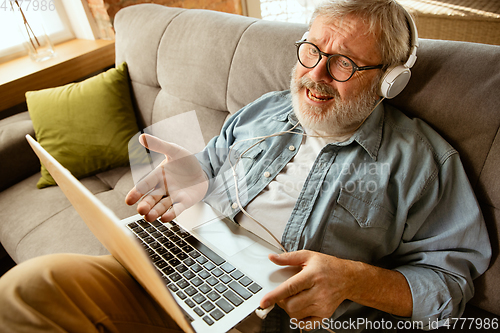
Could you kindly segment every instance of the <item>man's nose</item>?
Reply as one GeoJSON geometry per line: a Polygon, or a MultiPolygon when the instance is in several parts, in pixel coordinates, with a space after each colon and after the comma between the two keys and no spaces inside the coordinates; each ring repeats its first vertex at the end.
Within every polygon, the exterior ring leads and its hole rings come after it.
{"type": "Polygon", "coordinates": [[[327,69],[327,59],[326,57],[322,57],[320,61],[314,68],[310,69],[309,74],[310,78],[316,82],[319,82],[330,83],[335,80],[331,77],[327,69]]]}

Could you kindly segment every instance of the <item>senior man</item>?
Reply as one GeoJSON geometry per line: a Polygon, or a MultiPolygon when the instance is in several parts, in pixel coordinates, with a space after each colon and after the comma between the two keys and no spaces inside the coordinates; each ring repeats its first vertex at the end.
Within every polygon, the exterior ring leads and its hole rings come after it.
{"type": "MultiPolygon", "coordinates": [[[[275,264],[301,266],[301,271],[261,299],[261,307],[278,304],[263,324],[262,331],[286,331],[295,327],[314,328],[325,318],[346,322],[360,318],[371,322],[385,318],[420,321],[423,327],[434,327],[462,314],[466,303],[473,295],[473,279],[487,269],[491,251],[482,216],[456,151],[422,121],[408,118],[399,111],[381,102],[380,80],[389,68],[406,63],[410,53],[411,32],[406,12],[392,0],[327,1],[315,11],[309,32],[297,45],[298,62],[293,71],[290,91],[269,93],[242,109],[227,121],[218,137],[214,138],[196,159],[183,149],[151,137],[141,136],[141,143],[172,158],[184,157],[182,168],[170,168],[166,162],[129,192],[125,202],[138,205],[138,211],[150,221],[159,218],[168,222],[185,209],[202,199],[230,218],[273,242],[276,238],[288,253],[269,257],[275,264]],[[232,179],[220,179],[229,158],[245,167],[245,196],[239,194],[232,179]],[[265,226],[273,236],[266,235],[256,221],[265,226]]],[[[45,259],[36,259],[20,265],[0,280],[2,323],[13,331],[22,331],[22,327],[71,330],[86,329],[172,331],[177,327],[171,320],[113,258],[58,255],[45,259]],[[68,279],[57,279],[63,273],[68,279]]]]}

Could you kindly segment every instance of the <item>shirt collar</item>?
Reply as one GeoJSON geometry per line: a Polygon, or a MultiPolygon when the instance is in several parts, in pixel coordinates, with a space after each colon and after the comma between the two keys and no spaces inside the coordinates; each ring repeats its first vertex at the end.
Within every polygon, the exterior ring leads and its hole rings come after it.
{"type": "Polygon", "coordinates": [[[359,145],[363,147],[373,160],[377,160],[377,158],[382,139],[382,135],[384,118],[384,107],[383,103],[379,103],[379,104],[349,140],[345,142],[345,146],[346,145],[354,141],[356,141],[359,145]]]}

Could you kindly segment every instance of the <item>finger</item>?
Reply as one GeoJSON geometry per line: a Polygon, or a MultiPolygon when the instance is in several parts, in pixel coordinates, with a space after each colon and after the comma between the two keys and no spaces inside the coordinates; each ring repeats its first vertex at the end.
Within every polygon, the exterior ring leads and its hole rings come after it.
{"type": "Polygon", "coordinates": [[[310,251],[301,250],[292,252],[277,254],[271,254],[268,256],[271,261],[276,264],[282,266],[287,265],[296,266],[300,266],[304,264],[309,259],[311,255],[310,251]]]}
{"type": "Polygon", "coordinates": [[[161,214],[160,220],[163,222],[170,222],[176,218],[178,216],[174,213],[176,212],[172,209],[168,209],[162,216],[161,214]]]}
{"type": "Polygon", "coordinates": [[[142,215],[147,215],[149,212],[156,204],[158,202],[163,198],[167,196],[169,194],[166,194],[164,190],[160,188],[149,192],[148,194],[142,197],[138,205],[137,206],[137,212],[142,215]]]}
{"type": "Polygon", "coordinates": [[[304,291],[296,295],[283,300],[277,303],[280,307],[284,309],[290,317],[301,319],[308,317],[313,316],[324,318],[330,317],[333,313],[333,311],[330,311],[329,302],[318,297],[317,291],[314,291],[314,288],[304,290],[304,291]]]}
{"type": "Polygon", "coordinates": [[[166,196],[168,197],[164,197],[155,204],[149,211],[145,216],[145,219],[150,222],[156,220],[170,210],[171,210],[172,206],[172,201],[170,196],[166,196]]]}
{"type": "Polygon", "coordinates": [[[178,193],[175,198],[175,200],[171,207],[171,209],[167,210],[161,217],[161,221],[165,222],[169,222],[176,218],[178,216],[186,209],[191,206],[186,200],[183,195],[178,193]]]}
{"type": "Polygon", "coordinates": [[[298,318],[298,319],[307,317],[314,314],[318,316],[318,310],[313,299],[314,295],[311,291],[311,289],[307,289],[295,295],[277,302],[278,305],[285,310],[290,317],[298,318]]]}
{"type": "Polygon", "coordinates": [[[302,274],[301,271],[281,284],[273,290],[265,295],[261,300],[260,305],[262,308],[266,308],[280,301],[297,294],[304,290],[308,289],[312,287],[312,280],[308,278],[306,274],[302,274]]]}
{"type": "MultiPolygon", "coordinates": [[[[125,201],[128,205],[132,205],[139,201],[142,197],[150,192],[159,186],[165,186],[165,181],[162,172],[161,168],[157,168],[151,172],[145,177],[141,180],[130,190],[125,199],[125,201]]],[[[163,194],[166,194],[165,190],[163,194]]]]}
{"type": "Polygon", "coordinates": [[[161,153],[173,159],[176,159],[190,155],[189,151],[188,151],[180,146],[172,143],[167,142],[156,137],[146,134],[142,134],[139,138],[140,143],[148,149],[156,152],[161,153]]]}
{"type": "MultiPolygon", "coordinates": [[[[156,186],[153,187],[147,191],[144,191],[145,187],[144,186],[142,191],[139,191],[135,185],[128,193],[125,198],[125,201],[127,205],[132,205],[136,203],[141,199],[147,194],[151,194],[152,193],[151,189],[155,188],[156,186]]],[[[162,188],[163,194],[160,196],[164,196],[165,192],[162,188]]]]}
{"type": "Polygon", "coordinates": [[[125,203],[130,206],[131,205],[135,204],[142,196],[136,189],[136,187],[133,187],[128,193],[125,198],[125,203]]]}
{"type": "Polygon", "coordinates": [[[175,219],[178,215],[177,213],[176,215],[176,209],[175,207],[179,205],[177,204],[173,204],[170,209],[168,209],[165,213],[161,215],[161,221],[164,222],[169,222],[175,219]]]}

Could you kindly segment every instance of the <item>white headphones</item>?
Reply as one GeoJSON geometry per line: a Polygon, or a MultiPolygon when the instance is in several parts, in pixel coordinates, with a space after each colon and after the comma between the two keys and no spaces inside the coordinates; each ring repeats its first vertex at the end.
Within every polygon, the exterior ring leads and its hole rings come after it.
{"type": "MultiPolygon", "coordinates": [[[[397,4],[403,9],[409,26],[411,43],[409,57],[405,63],[401,65],[392,66],[387,69],[383,75],[379,84],[378,94],[382,97],[388,99],[394,98],[396,96],[405,88],[409,81],[411,76],[411,69],[415,63],[417,58],[416,53],[419,45],[416,25],[412,17],[403,6],[394,1],[397,4]]],[[[300,40],[306,40],[310,31],[306,31],[300,40]]]]}
{"type": "Polygon", "coordinates": [[[411,46],[410,53],[408,60],[402,65],[393,66],[387,69],[381,79],[378,92],[381,97],[388,99],[394,98],[396,96],[405,88],[409,81],[411,76],[411,69],[415,63],[417,58],[416,53],[419,45],[418,38],[418,34],[415,22],[411,16],[404,7],[398,4],[403,10],[407,19],[410,31],[411,46]]]}

